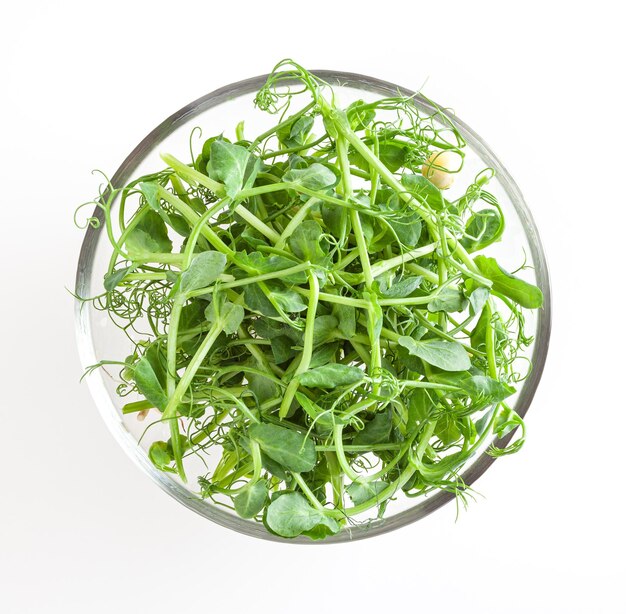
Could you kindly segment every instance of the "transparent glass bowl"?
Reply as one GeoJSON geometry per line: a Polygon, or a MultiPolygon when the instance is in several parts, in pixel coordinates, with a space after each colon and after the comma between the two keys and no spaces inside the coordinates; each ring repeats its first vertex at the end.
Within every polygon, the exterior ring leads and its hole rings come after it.
{"type": "MultiPolygon", "coordinates": [[[[87,379],[91,392],[106,424],[126,453],[166,492],[195,512],[221,525],[245,534],[266,539],[296,543],[332,543],[369,537],[393,530],[420,519],[452,500],[454,495],[441,491],[419,499],[409,499],[400,494],[383,520],[343,529],[339,534],[318,542],[303,538],[285,540],[268,533],[261,523],[240,518],[228,510],[198,496],[192,490],[194,485],[185,486],[174,477],[157,470],[148,459],[146,451],[149,443],[138,443],[144,428],[134,418],[122,415],[121,408],[124,402],[116,393],[116,372],[98,368],[87,379]]],[[[526,415],[541,377],[549,344],[551,307],[548,269],[537,228],[517,186],[507,171],[485,143],[462,121],[444,111],[467,141],[467,155],[462,177],[456,183],[466,186],[483,167],[495,168],[496,176],[489,184],[489,190],[499,198],[507,224],[503,240],[488,250],[505,266],[516,269],[525,255],[531,268],[523,272],[527,279],[541,288],[546,299],[543,309],[528,314],[527,331],[535,340],[526,354],[533,362],[533,369],[512,400],[512,405],[521,416],[526,415]]],[[[136,177],[164,166],[157,155],[164,150],[186,159],[191,129],[200,125],[206,137],[233,128],[242,119],[246,119],[246,134],[257,134],[275,123],[275,118],[254,109],[252,103],[255,92],[264,84],[267,76],[259,76],[223,87],[185,106],[153,130],[125,159],[111,180],[113,187],[121,187],[136,177]]],[[[120,359],[128,354],[129,344],[104,313],[96,310],[89,304],[76,303],[77,340],[82,363],[85,368],[104,359],[120,359]]],[[[102,292],[102,281],[111,248],[101,228],[88,227],[81,250],[76,277],[76,294],[83,297],[89,297],[102,292]]],[[[314,73],[331,85],[344,107],[357,98],[371,99],[382,96],[404,95],[413,96],[414,92],[390,83],[358,74],[321,70],[314,73]]],[[[496,459],[482,452],[466,465],[461,477],[467,485],[473,484],[496,459]]],[[[414,97],[416,106],[426,112],[434,112],[435,106],[419,95],[414,97]]],[[[512,433],[497,443],[502,447],[513,437],[512,433]]],[[[97,208],[92,215],[102,220],[102,212],[97,208]]]]}

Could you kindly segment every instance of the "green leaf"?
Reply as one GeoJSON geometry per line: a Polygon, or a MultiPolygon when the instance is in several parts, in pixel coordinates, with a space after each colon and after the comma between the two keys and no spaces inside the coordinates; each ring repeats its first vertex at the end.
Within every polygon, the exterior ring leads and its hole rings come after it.
{"type": "Polygon", "coordinates": [[[379,144],[379,157],[382,163],[390,170],[395,173],[397,171],[404,165],[406,159],[407,149],[402,141],[388,141],[379,144]]]}
{"type": "Polygon", "coordinates": [[[170,450],[166,442],[162,441],[157,441],[152,443],[149,449],[148,455],[152,463],[160,470],[167,470],[173,459],[172,455],[170,454],[170,450]]]}
{"type": "Polygon", "coordinates": [[[411,295],[415,290],[419,288],[423,280],[423,276],[413,276],[393,281],[387,288],[387,284],[380,281],[378,287],[380,295],[386,298],[403,298],[411,295]]]}
{"type": "Polygon", "coordinates": [[[482,275],[489,279],[493,282],[492,290],[509,298],[523,307],[533,309],[542,307],[543,303],[543,293],[538,287],[510,274],[500,267],[496,260],[492,258],[479,255],[474,258],[474,261],[478,267],[482,275]]]}
{"type": "Polygon", "coordinates": [[[444,209],[449,204],[443,197],[442,193],[434,184],[421,174],[404,174],[401,179],[402,185],[414,196],[419,200],[425,202],[433,209],[437,211],[444,209]]]}
{"type": "Polygon", "coordinates": [[[491,209],[484,209],[474,213],[469,219],[466,225],[465,232],[468,236],[462,237],[461,244],[469,253],[481,250],[500,239],[505,229],[504,219],[499,211],[491,209]]]}
{"type": "Polygon", "coordinates": [[[168,253],[172,251],[172,243],[168,235],[166,225],[159,215],[156,211],[149,210],[143,215],[138,223],[129,233],[125,241],[126,248],[131,257],[142,257],[154,253],[168,253]]]}
{"type": "Polygon", "coordinates": [[[257,335],[264,339],[272,339],[279,336],[286,336],[298,343],[301,344],[303,339],[303,335],[302,331],[297,330],[282,321],[277,321],[265,318],[258,318],[254,320],[254,329],[257,335]]]}
{"type": "MultiPolygon", "coordinates": [[[[308,307],[301,295],[295,291],[287,288],[279,282],[265,282],[273,301],[284,311],[288,313],[295,313],[303,311],[308,307]]],[[[249,310],[256,312],[268,317],[278,317],[279,313],[261,287],[257,283],[245,285],[244,300],[249,310]]]]}
{"type": "Polygon", "coordinates": [[[356,100],[347,107],[346,114],[350,122],[350,126],[353,131],[363,130],[375,119],[375,111],[370,108],[363,108],[367,104],[362,100],[356,100]]]}
{"type": "Polygon", "coordinates": [[[167,405],[168,399],[149,360],[144,356],[134,366],[133,375],[135,382],[140,393],[159,410],[163,411],[167,405]]]}
{"type": "Polygon", "coordinates": [[[157,340],[155,340],[145,350],[143,357],[148,360],[162,388],[165,390],[167,378],[167,362],[166,349],[164,344],[157,340]]]}
{"type": "Polygon", "coordinates": [[[325,315],[315,318],[313,330],[313,345],[316,346],[326,342],[334,338],[337,330],[338,322],[337,318],[333,315],[325,315]]]}
{"type": "MultiPolygon", "coordinates": [[[[470,338],[471,346],[478,349],[485,346],[487,328],[489,323],[488,310],[483,310],[478,320],[474,329],[471,333],[470,338]]],[[[497,312],[492,315],[492,322],[495,332],[496,341],[499,342],[504,340],[508,337],[500,315],[497,312]]]]}
{"type": "Polygon", "coordinates": [[[284,335],[280,335],[275,337],[271,338],[271,348],[274,359],[277,365],[279,365],[296,356],[298,352],[293,346],[295,345],[294,341],[288,336],[284,335]]]}
{"type": "Polygon", "coordinates": [[[326,253],[321,246],[326,244],[321,239],[323,231],[320,225],[315,220],[306,220],[298,226],[288,239],[288,244],[294,255],[303,261],[308,261],[312,263],[316,263],[323,259],[326,253]]]}
{"type": "MultiPolygon", "coordinates": [[[[399,199],[398,194],[390,188],[382,188],[377,194],[376,201],[379,205],[381,212],[385,213],[385,220],[394,232],[388,231],[385,237],[386,242],[390,242],[396,238],[406,246],[411,247],[415,247],[418,243],[420,239],[422,231],[422,225],[421,216],[411,207],[399,199]]],[[[364,223],[368,218],[364,218],[361,219],[364,223]]]]}
{"type": "Polygon", "coordinates": [[[303,311],[307,309],[307,305],[304,301],[303,296],[293,290],[287,289],[279,289],[272,284],[268,284],[271,289],[271,295],[274,300],[282,310],[288,313],[295,313],[303,311]]]}
{"type": "Polygon", "coordinates": [[[195,256],[186,270],[182,272],[180,282],[180,291],[184,293],[207,287],[217,280],[225,269],[227,260],[225,255],[220,252],[212,251],[206,251],[195,256]]]}
{"type": "Polygon", "coordinates": [[[292,538],[309,532],[311,537],[319,539],[338,532],[341,528],[336,521],[310,505],[305,497],[299,493],[291,492],[275,498],[268,507],[265,520],[269,528],[275,533],[283,537],[292,538]]]}
{"type": "MultiPolygon", "coordinates": [[[[234,259],[237,265],[246,269],[248,273],[252,273],[258,275],[281,271],[295,266],[299,263],[279,255],[266,255],[256,251],[251,253],[238,252],[234,259]]],[[[307,281],[306,273],[304,271],[281,278],[290,283],[297,284],[301,284],[307,281]]]]}
{"type": "Polygon", "coordinates": [[[127,275],[135,270],[135,265],[131,265],[131,266],[119,269],[115,271],[110,274],[106,274],[104,278],[104,287],[107,292],[111,292],[127,275]]]}
{"type": "Polygon", "coordinates": [[[292,169],[286,172],[282,177],[283,182],[301,186],[316,191],[325,191],[335,186],[338,182],[338,178],[332,170],[325,165],[315,162],[308,167],[301,169],[292,169]]]}
{"type": "Polygon", "coordinates": [[[330,203],[323,203],[321,207],[322,218],[327,231],[336,237],[344,237],[347,231],[348,209],[345,207],[330,203]]]}
{"type": "MultiPolygon", "coordinates": [[[[400,169],[404,164],[406,160],[407,148],[403,142],[391,140],[379,143],[379,157],[384,166],[394,173],[400,169]]],[[[350,148],[348,156],[350,162],[357,167],[365,171],[369,171],[369,164],[360,153],[350,148]]]]}
{"type": "Polygon", "coordinates": [[[428,363],[443,370],[450,371],[463,371],[471,368],[471,362],[469,356],[460,343],[456,342],[434,339],[430,339],[422,341],[415,341],[412,337],[404,336],[398,339],[398,344],[406,349],[411,355],[416,356],[428,363]]]}
{"type": "Polygon", "coordinates": [[[482,286],[475,289],[471,294],[469,298],[470,311],[472,315],[476,315],[481,314],[486,303],[489,297],[490,292],[489,289],[482,286]]]}
{"type": "Polygon", "coordinates": [[[354,482],[347,487],[346,491],[355,506],[360,505],[372,499],[376,499],[389,485],[387,482],[379,480],[380,481],[366,482],[367,483],[354,482]]]}
{"type": "Polygon", "coordinates": [[[268,472],[277,477],[281,480],[288,481],[291,479],[291,475],[278,463],[262,452],[261,455],[262,465],[268,472]]]}
{"type": "Polygon", "coordinates": [[[438,420],[435,430],[435,434],[441,441],[445,445],[450,445],[457,441],[461,438],[461,432],[459,429],[458,422],[455,417],[448,414],[443,414],[438,420]]]}
{"type": "Polygon", "coordinates": [[[253,154],[250,154],[244,175],[243,184],[242,189],[248,189],[254,186],[258,174],[261,170],[262,166],[262,161],[253,154]]]}
{"type": "Polygon", "coordinates": [[[339,348],[339,343],[328,343],[314,349],[312,355],[309,367],[311,369],[328,364],[335,361],[336,355],[339,348]]]}
{"type": "Polygon", "coordinates": [[[391,406],[383,411],[374,415],[374,416],[365,426],[363,430],[357,433],[353,440],[353,445],[370,445],[387,442],[391,434],[393,423],[391,406]]]}
{"type": "Polygon", "coordinates": [[[254,394],[258,403],[260,404],[266,401],[276,398],[278,395],[278,387],[272,380],[256,373],[249,373],[247,376],[249,388],[254,394]]]}
{"type": "Polygon", "coordinates": [[[420,388],[416,388],[410,395],[408,401],[408,429],[410,429],[416,424],[428,419],[433,408],[433,402],[426,389],[420,388]]]}
{"type": "Polygon", "coordinates": [[[220,312],[220,317],[222,324],[223,331],[228,335],[236,333],[244,318],[245,314],[244,308],[240,305],[236,305],[226,300],[220,312]]]}
{"type": "Polygon", "coordinates": [[[267,238],[254,228],[250,226],[246,226],[242,233],[240,237],[242,241],[249,246],[254,249],[258,249],[261,247],[268,247],[267,238]]]}
{"type": "Polygon", "coordinates": [[[287,167],[279,174],[284,174],[287,170],[296,169],[304,169],[308,167],[309,163],[306,159],[301,156],[297,155],[296,153],[292,153],[288,158],[287,167]]]}
{"type": "Polygon", "coordinates": [[[183,217],[175,213],[169,213],[164,210],[161,204],[161,201],[158,195],[158,183],[153,181],[139,183],[139,187],[149,207],[160,216],[164,223],[172,227],[175,231],[183,236],[189,235],[189,226],[183,217]]]}
{"type": "Polygon", "coordinates": [[[471,397],[477,401],[491,404],[500,402],[515,392],[515,389],[507,384],[483,375],[475,375],[461,381],[460,385],[471,397]]]}
{"type": "Polygon", "coordinates": [[[463,311],[467,305],[467,300],[460,289],[456,288],[447,287],[438,293],[437,297],[433,299],[429,302],[427,307],[430,312],[458,312],[463,311]]]}
{"type": "Polygon", "coordinates": [[[223,183],[227,196],[233,198],[242,189],[249,161],[250,153],[246,148],[233,144],[221,139],[217,139],[210,143],[210,159],[207,167],[207,171],[210,178],[223,183]]]}
{"type": "MultiPolygon", "coordinates": [[[[397,349],[398,358],[401,364],[411,371],[414,371],[420,374],[425,375],[423,363],[421,359],[409,353],[407,349],[400,344],[397,349]]],[[[411,336],[415,341],[419,341],[427,331],[424,327],[418,327],[418,329],[413,332],[411,336]]]]}
{"type": "Polygon", "coordinates": [[[207,207],[202,198],[197,197],[189,198],[189,203],[192,209],[198,214],[203,215],[206,211],[207,207]]]}
{"type": "MultiPolygon", "coordinates": [[[[174,231],[183,237],[188,237],[190,233],[191,229],[189,222],[181,215],[176,213],[170,213],[168,216],[168,222],[170,226],[174,229],[174,231]]],[[[204,239],[202,236],[198,240],[198,244],[201,244],[204,239]]]]}
{"type": "Polygon", "coordinates": [[[304,115],[299,117],[277,130],[276,134],[282,145],[286,148],[292,148],[301,146],[305,144],[308,136],[310,133],[314,123],[314,118],[308,115],[304,115]]]}
{"type": "Polygon", "coordinates": [[[224,141],[230,143],[230,140],[222,135],[217,135],[207,138],[203,145],[202,150],[202,154],[201,154],[205,161],[205,165],[210,159],[211,155],[211,150],[212,144],[216,141],[224,141]]]}
{"type": "Polygon", "coordinates": [[[263,508],[268,497],[268,488],[266,480],[259,480],[242,492],[233,498],[235,510],[239,516],[246,519],[255,517],[263,508]]]}
{"type": "Polygon", "coordinates": [[[257,283],[246,285],[244,291],[244,299],[247,309],[268,317],[278,317],[279,313],[269,300],[261,288],[257,283]]]}
{"type": "Polygon", "coordinates": [[[324,517],[324,520],[311,529],[302,533],[302,535],[306,536],[313,540],[322,540],[331,535],[337,532],[340,526],[334,519],[324,517]]]}
{"type": "Polygon", "coordinates": [[[152,209],[158,213],[160,213],[162,209],[158,195],[158,183],[151,181],[149,182],[143,182],[139,184],[140,191],[141,191],[147,203],[152,209]]]}
{"type": "Polygon", "coordinates": [[[356,333],[356,310],[353,306],[338,304],[333,304],[333,315],[337,318],[338,322],[337,328],[344,338],[349,339],[353,337],[356,333]]]}
{"type": "Polygon", "coordinates": [[[351,385],[360,382],[365,376],[364,372],[359,368],[341,364],[334,363],[311,369],[300,375],[300,383],[304,386],[328,389],[343,386],[351,385]]]}
{"type": "MultiPolygon", "coordinates": [[[[198,299],[195,299],[190,301],[182,308],[179,323],[179,333],[184,334],[191,330],[201,326],[206,320],[205,313],[206,303],[198,299]]],[[[200,331],[196,334],[201,334],[200,331]]]]}
{"type": "Polygon", "coordinates": [[[476,421],[475,426],[476,432],[478,436],[481,436],[486,430],[489,425],[491,419],[493,415],[493,412],[497,410],[497,406],[491,406],[490,410],[486,411],[482,417],[476,421]]]}
{"type": "Polygon", "coordinates": [[[519,415],[511,408],[503,406],[498,410],[498,414],[494,424],[494,433],[497,437],[502,438],[509,434],[514,429],[523,424],[523,422],[519,415]]]}
{"type": "Polygon", "coordinates": [[[314,442],[302,434],[292,429],[271,424],[253,424],[249,429],[250,437],[259,443],[262,450],[265,454],[288,470],[298,473],[311,471],[315,466],[317,458],[314,442]]]}

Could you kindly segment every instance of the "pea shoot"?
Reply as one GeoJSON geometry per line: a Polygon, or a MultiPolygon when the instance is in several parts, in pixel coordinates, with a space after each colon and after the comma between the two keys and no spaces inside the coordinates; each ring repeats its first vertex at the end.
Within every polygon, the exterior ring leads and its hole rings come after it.
{"type": "Polygon", "coordinates": [[[524,422],[506,402],[524,376],[518,359],[533,340],[524,333],[524,310],[542,308],[541,290],[503,269],[495,259],[480,252],[502,238],[506,221],[496,198],[486,188],[495,171],[483,170],[459,198],[448,200],[446,188],[462,177],[465,141],[445,113],[420,111],[411,98],[397,96],[340,107],[329,85],[288,59],[278,64],[254,99],[256,108],[278,118],[273,128],[247,140],[243,123],[207,140],[193,160],[163,152],[165,168],[136,179],[100,200],[112,252],[102,294],[90,300],[128,334],[130,354],[121,364],[119,395],[132,395],[122,412],[168,428],[168,436],[149,445],[149,458],[158,469],[197,484],[198,495],[230,508],[241,517],[262,522],[270,532],[283,537],[325,538],[354,523],[384,518],[389,501],[444,489],[464,500],[468,491],[460,476],[464,464],[492,440],[520,426],[518,438],[508,448],[489,448],[493,456],[515,452],[524,444],[524,422]],[[201,460],[207,471],[187,474],[201,460]]]}

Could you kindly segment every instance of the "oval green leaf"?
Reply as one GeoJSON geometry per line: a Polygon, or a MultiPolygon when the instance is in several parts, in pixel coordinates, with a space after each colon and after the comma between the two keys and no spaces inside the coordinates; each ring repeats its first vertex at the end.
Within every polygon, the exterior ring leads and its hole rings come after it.
{"type": "Polygon", "coordinates": [[[351,385],[360,382],[365,376],[364,372],[359,368],[341,364],[333,363],[312,369],[300,375],[300,383],[305,386],[328,389],[343,386],[351,385]]]}
{"type": "Polygon", "coordinates": [[[317,455],[313,441],[302,434],[292,429],[271,424],[253,424],[249,429],[249,436],[258,443],[264,453],[269,457],[283,466],[287,470],[298,473],[311,471],[316,466],[317,455]]]}
{"type": "Polygon", "coordinates": [[[447,371],[465,371],[471,367],[471,362],[467,353],[460,343],[444,340],[432,339],[421,341],[415,341],[412,337],[404,336],[398,339],[398,343],[403,347],[412,355],[417,357],[434,366],[447,371]]]}
{"type": "Polygon", "coordinates": [[[269,528],[278,535],[289,538],[308,533],[314,538],[321,538],[338,532],[340,528],[337,522],[320,511],[312,507],[304,496],[299,493],[293,492],[279,496],[269,505],[265,521],[269,528]]]}
{"type": "Polygon", "coordinates": [[[265,480],[261,480],[254,483],[241,493],[235,496],[233,499],[235,510],[239,516],[246,519],[255,517],[263,508],[267,499],[268,493],[268,487],[265,480]]]}

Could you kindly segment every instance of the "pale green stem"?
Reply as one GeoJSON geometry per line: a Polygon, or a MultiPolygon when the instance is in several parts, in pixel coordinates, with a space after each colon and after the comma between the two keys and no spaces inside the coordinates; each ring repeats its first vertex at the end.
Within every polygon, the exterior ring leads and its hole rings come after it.
{"type": "Polygon", "coordinates": [[[314,198],[310,198],[307,202],[300,207],[277,240],[275,242],[275,247],[279,249],[283,249],[288,239],[302,222],[308,213],[310,208],[319,203],[319,199],[314,198]]]}
{"type": "Polygon", "coordinates": [[[311,504],[318,510],[324,512],[325,509],[318,499],[315,496],[299,473],[292,473],[291,474],[294,479],[305,495],[311,504]]]}
{"type": "MultiPolygon", "coordinates": [[[[391,269],[394,269],[411,261],[417,259],[434,252],[439,244],[436,241],[425,246],[408,251],[406,253],[384,260],[378,262],[372,266],[371,270],[374,277],[377,277],[383,273],[391,269]]],[[[439,278],[435,277],[435,281],[439,278]]]]}
{"type": "Polygon", "coordinates": [[[308,272],[309,286],[309,303],[307,311],[303,345],[300,363],[286,389],[284,395],[279,412],[279,417],[283,418],[287,415],[296,392],[299,386],[298,376],[308,370],[310,365],[312,355],[313,347],[314,324],[317,310],[319,290],[319,283],[316,275],[312,272],[308,272]]]}

